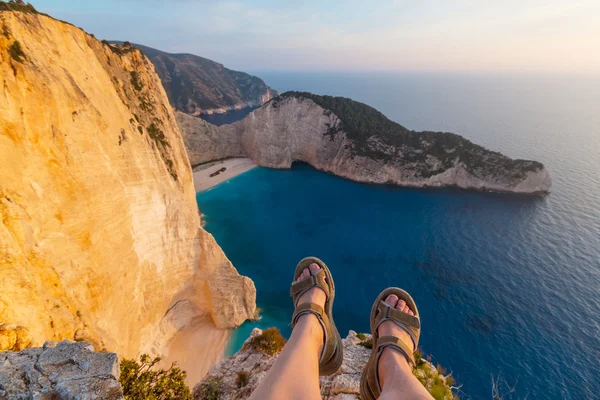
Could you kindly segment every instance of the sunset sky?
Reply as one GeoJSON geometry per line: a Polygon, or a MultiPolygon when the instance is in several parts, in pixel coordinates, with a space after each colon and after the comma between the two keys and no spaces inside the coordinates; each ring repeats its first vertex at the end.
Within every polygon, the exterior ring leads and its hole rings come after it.
{"type": "Polygon", "coordinates": [[[314,0],[301,1],[135,0],[31,0],[39,10],[68,21],[103,39],[132,41],[170,52],[188,52],[218,61],[231,68],[246,70],[367,70],[538,71],[600,73],[600,0],[509,0],[497,1],[465,0],[424,0],[332,1],[314,0]]]}

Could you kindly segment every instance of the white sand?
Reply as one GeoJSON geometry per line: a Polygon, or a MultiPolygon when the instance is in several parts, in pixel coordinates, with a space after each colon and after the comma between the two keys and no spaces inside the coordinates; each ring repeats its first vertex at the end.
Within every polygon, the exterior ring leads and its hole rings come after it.
{"type": "Polygon", "coordinates": [[[193,173],[194,184],[196,192],[201,192],[228,180],[249,170],[257,166],[250,158],[232,158],[225,160],[204,164],[194,168],[193,173]],[[222,168],[226,168],[226,170],[213,177],[210,177],[211,174],[221,169],[222,168]]]}
{"type": "Polygon", "coordinates": [[[191,388],[203,378],[212,366],[223,358],[224,354],[224,350],[232,331],[217,329],[209,317],[198,317],[189,326],[178,332],[162,351],[164,357],[158,367],[168,369],[173,362],[177,362],[177,366],[187,372],[186,382],[191,388]]]}

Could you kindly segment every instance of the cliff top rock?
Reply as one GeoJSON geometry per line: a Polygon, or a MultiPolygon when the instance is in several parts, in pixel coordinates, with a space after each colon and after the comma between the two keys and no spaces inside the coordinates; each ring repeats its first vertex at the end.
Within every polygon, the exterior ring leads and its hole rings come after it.
{"type": "MultiPolygon", "coordinates": [[[[211,368],[207,376],[194,389],[193,397],[197,400],[204,399],[208,393],[216,394],[220,400],[238,400],[248,398],[252,392],[266,375],[279,354],[272,355],[257,349],[249,343],[264,333],[256,327],[239,352],[221,361],[211,368]]],[[[342,340],[344,351],[343,363],[340,369],[333,375],[320,378],[321,396],[327,400],[359,400],[359,392],[360,378],[371,352],[369,345],[371,341],[371,335],[350,331],[347,337],[342,340]]],[[[449,375],[446,376],[429,362],[421,359],[414,371],[415,376],[420,380],[429,391],[436,394],[436,399],[455,399],[451,389],[453,381],[449,375]]]]}
{"type": "Polygon", "coordinates": [[[0,399],[14,400],[47,399],[90,400],[95,399],[115,400],[124,399],[119,379],[119,361],[115,353],[95,353],[92,345],[85,342],[75,342],[63,341],[59,343],[53,342],[46,342],[43,347],[26,349],[20,352],[0,352],[0,399]]]}

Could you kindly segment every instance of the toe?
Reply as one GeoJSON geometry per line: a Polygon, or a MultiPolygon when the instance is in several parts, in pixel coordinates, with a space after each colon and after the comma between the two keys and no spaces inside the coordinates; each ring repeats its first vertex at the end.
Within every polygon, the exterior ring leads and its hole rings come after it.
{"type": "Polygon", "coordinates": [[[408,305],[404,305],[406,306],[404,307],[403,312],[408,313],[410,311],[410,307],[409,309],[408,305]]]}
{"type": "Polygon", "coordinates": [[[307,279],[309,276],[310,275],[308,269],[304,269],[298,278],[298,281],[301,281],[307,279]]]}
{"type": "Polygon", "coordinates": [[[395,308],[401,311],[403,311],[405,306],[406,306],[406,302],[403,300],[399,300],[395,308]]]}
{"type": "Polygon", "coordinates": [[[414,316],[414,315],[413,311],[409,309],[407,313],[412,316],[414,316]]]}
{"type": "Polygon", "coordinates": [[[391,307],[395,307],[398,301],[398,297],[396,295],[392,294],[393,295],[389,295],[385,300],[385,304],[386,303],[391,307]]]}
{"type": "Polygon", "coordinates": [[[321,267],[317,264],[315,263],[313,263],[309,265],[310,274],[313,275],[314,275],[319,272],[320,269],[321,271],[321,267]]]}

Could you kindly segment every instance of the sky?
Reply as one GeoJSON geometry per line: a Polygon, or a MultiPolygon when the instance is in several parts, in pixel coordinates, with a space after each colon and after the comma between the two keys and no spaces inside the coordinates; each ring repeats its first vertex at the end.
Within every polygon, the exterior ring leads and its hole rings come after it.
{"type": "Polygon", "coordinates": [[[101,39],[130,41],[174,53],[193,53],[221,63],[230,68],[249,71],[403,71],[507,71],[587,73],[600,73],[600,0],[452,0],[304,0],[275,1],[271,0],[242,1],[212,0],[30,0],[37,9],[81,27],[101,39]]]}

